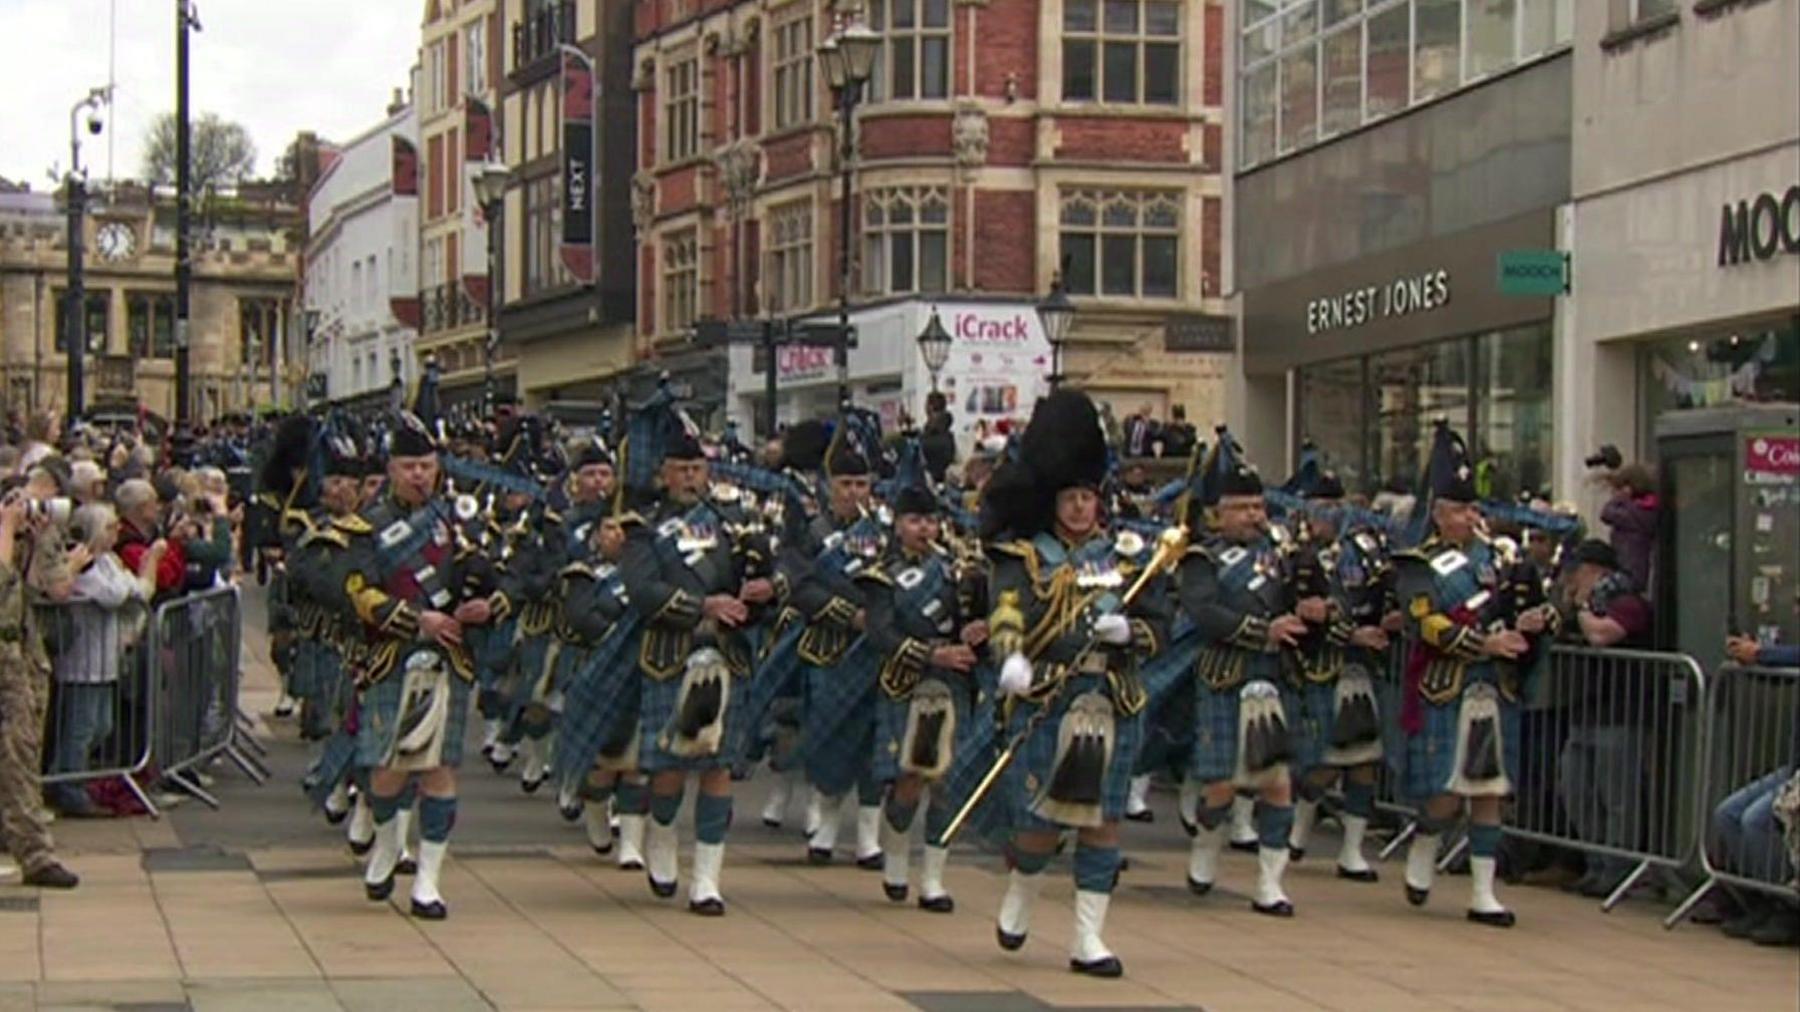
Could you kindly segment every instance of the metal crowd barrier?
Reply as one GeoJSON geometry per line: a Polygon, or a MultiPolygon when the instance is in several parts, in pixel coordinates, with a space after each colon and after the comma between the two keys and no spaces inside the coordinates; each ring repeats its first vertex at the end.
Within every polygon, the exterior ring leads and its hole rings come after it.
{"type": "MultiPolygon", "coordinates": [[[[1598,649],[1556,644],[1524,704],[1518,731],[1519,774],[1503,831],[1510,837],[1579,851],[1615,868],[1617,881],[1601,908],[1610,911],[1645,875],[1658,868],[1673,872],[1694,860],[1699,847],[1701,785],[1698,773],[1706,739],[1706,681],[1699,664],[1686,654],[1598,649]]],[[[1397,723],[1403,697],[1405,643],[1390,651],[1388,667],[1377,680],[1378,702],[1384,714],[1386,760],[1378,771],[1375,808],[1398,821],[1400,828],[1380,850],[1379,860],[1388,860],[1416,834],[1420,800],[1403,794],[1397,773],[1406,745],[1397,723]]],[[[1438,868],[1445,869],[1461,857],[1468,841],[1460,833],[1444,845],[1438,868]]]]}
{"type": "Polygon", "coordinates": [[[1700,815],[1704,845],[1699,848],[1700,863],[1706,877],[1667,919],[1666,926],[1677,924],[1713,889],[1724,886],[1765,893],[1800,904],[1800,870],[1793,866],[1770,807],[1775,795],[1800,767],[1800,670],[1724,664],[1716,675],[1705,711],[1710,743],[1700,767],[1700,815]]]}
{"type": "Polygon", "coordinates": [[[43,729],[44,786],[59,806],[92,804],[85,785],[96,782],[116,782],[153,816],[160,813],[137,779],[152,763],[152,700],[145,690],[149,607],[141,601],[129,601],[112,610],[88,601],[38,605],[38,630],[51,663],[51,683],[43,729]]]}
{"type": "Polygon", "coordinates": [[[1674,872],[1693,860],[1699,848],[1700,779],[1695,775],[1705,744],[1704,705],[1709,685],[1698,663],[1687,654],[1619,649],[1599,649],[1554,645],[1542,678],[1527,703],[1521,724],[1520,774],[1505,832],[1512,837],[1580,851],[1596,861],[1614,886],[1601,907],[1608,912],[1646,875],[1656,868],[1674,872]]]}
{"type": "Polygon", "coordinates": [[[220,756],[231,760],[248,778],[261,785],[269,774],[252,750],[254,741],[246,731],[237,703],[241,679],[242,613],[238,588],[230,586],[190,594],[159,605],[150,624],[151,683],[157,695],[151,744],[164,776],[213,809],[220,803],[202,784],[198,770],[220,756]]]}

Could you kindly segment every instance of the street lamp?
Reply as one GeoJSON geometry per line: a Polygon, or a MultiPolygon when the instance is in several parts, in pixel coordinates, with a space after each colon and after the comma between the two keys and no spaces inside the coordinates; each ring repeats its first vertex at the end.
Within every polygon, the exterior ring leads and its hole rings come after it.
{"type": "Polygon", "coordinates": [[[1060,273],[1053,276],[1050,291],[1036,306],[1036,311],[1052,349],[1052,372],[1050,380],[1053,391],[1063,380],[1061,364],[1062,351],[1076,312],[1076,307],[1066,292],[1060,273]]]}
{"type": "Polygon", "coordinates": [[[946,364],[953,338],[942,325],[938,311],[934,305],[927,324],[917,338],[918,347],[930,374],[932,394],[939,391],[939,374],[946,364]]]}
{"type": "Polygon", "coordinates": [[[840,411],[849,404],[848,358],[849,324],[849,295],[851,283],[852,173],[851,163],[855,153],[854,110],[863,97],[863,87],[870,77],[881,40],[856,13],[818,47],[818,56],[829,87],[837,94],[840,134],[839,319],[839,329],[835,351],[840,411]]]}
{"type": "Polygon", "coordinates": [[[111,106],[111,85],[90,88],[86,96],[73,105],[70,112],[70,168],[67,177],[67,279],[65,329],[67,368],[67,403],[66,424],[72,427],[79,421],[84,409],[84,357],[86,350],[86,295],[84,286],[83,239],[86,197],[83,172],[80,163],[81,113],[87,109],[86,128],[91,134],[99,135],[104,128],[101,105],[111,106]]]}
{"type": "Polygon", "coordinates": [[[498,316],[503,282],[501,260],[501,221],[506,193],[512,181],[512,172],[504,163],[490,160],[475,169],[472,181],[475,195],[487,226],[488,281],[487,302],[487,333],[484,350],[484,379],[483,398],[487,413],[491,417],[496,403],[497,395],[494,372],[496,355],[500,337],[498,316]]]}

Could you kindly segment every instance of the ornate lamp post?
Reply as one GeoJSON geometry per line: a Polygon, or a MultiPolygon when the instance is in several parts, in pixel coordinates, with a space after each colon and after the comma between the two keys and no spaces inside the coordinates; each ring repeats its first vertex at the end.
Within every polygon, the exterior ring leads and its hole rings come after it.
{"type": "Polygon", "coordinates": [[[817,52],[828,85],[837,96],[839,119],[840,224],[839,231],[839,335],[835,351],[840,409],[847,404],[849,397],[848,369],[849,297],[851,284],[852,162],[855,153],[854,110],[863,97],[863,88],[871,75],[881,40],[862,19],[859,11],[847,15],[839,29],[819,46],[817,52]]]}
{"type": "Polygon", "coordinates": [[[1049,292],[1035,307],[1052,349],[1052,373],[1050,377],[1051,389],[1056,389],[1064,379],[1062,371],[1062,351],[1076,312],[1076,307],[1066,292],[1059,272],[1053,278],[1049,292]]]}
{"type": "Polygon", "coordinates": [[[942,325],[938,311],[934,305],[926,326],[917,337],[917,343],[922,357],[929,371],[931,383],[931,393],[939,392],[939,376],[947,361],[953,338],[942,325]]]}
{"type": "Polygon", "coordinates": [[[487,335],[484,350],[484,382],[483,395],[486,412],[491,418],[497,396],[494,368],[500,336],[498,316],[503,284],[501,226],[505,197],[512,178],[511,170],[502,162],[488,161],[476,169],[472,180],[476,199],[481,207],[487,227],[488,290],[487,295],[487,335]]]}

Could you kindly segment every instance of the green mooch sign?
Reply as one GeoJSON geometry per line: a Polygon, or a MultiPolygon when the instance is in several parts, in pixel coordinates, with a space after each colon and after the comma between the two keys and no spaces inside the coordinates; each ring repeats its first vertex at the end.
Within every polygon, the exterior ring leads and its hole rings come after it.
{"type": "Polygon", "coordinates": [[[1500,253],[1498,257],[1498,289],[1501,294],[1519,296],[1553,296],[1569,293],[1570,258],[1567,253],[1551,250],[1514,250],[1500,253]]]}

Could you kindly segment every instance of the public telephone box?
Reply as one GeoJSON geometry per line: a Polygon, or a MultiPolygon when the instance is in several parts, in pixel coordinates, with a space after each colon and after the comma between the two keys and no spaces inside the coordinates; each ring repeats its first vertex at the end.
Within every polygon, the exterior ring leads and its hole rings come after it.
{"type": "Polygon", "coordinates": [[[1696,658],[1707,671],[1718,670],[1727,633],[1739,633],[1779,642],[1800,641],[1800,415],[1800,404],[1740,404],[1706,409],[1669,412],[1655,420],[1663,508],[1659,589],[1656,605],[1659,642],[1696,658]]]}

